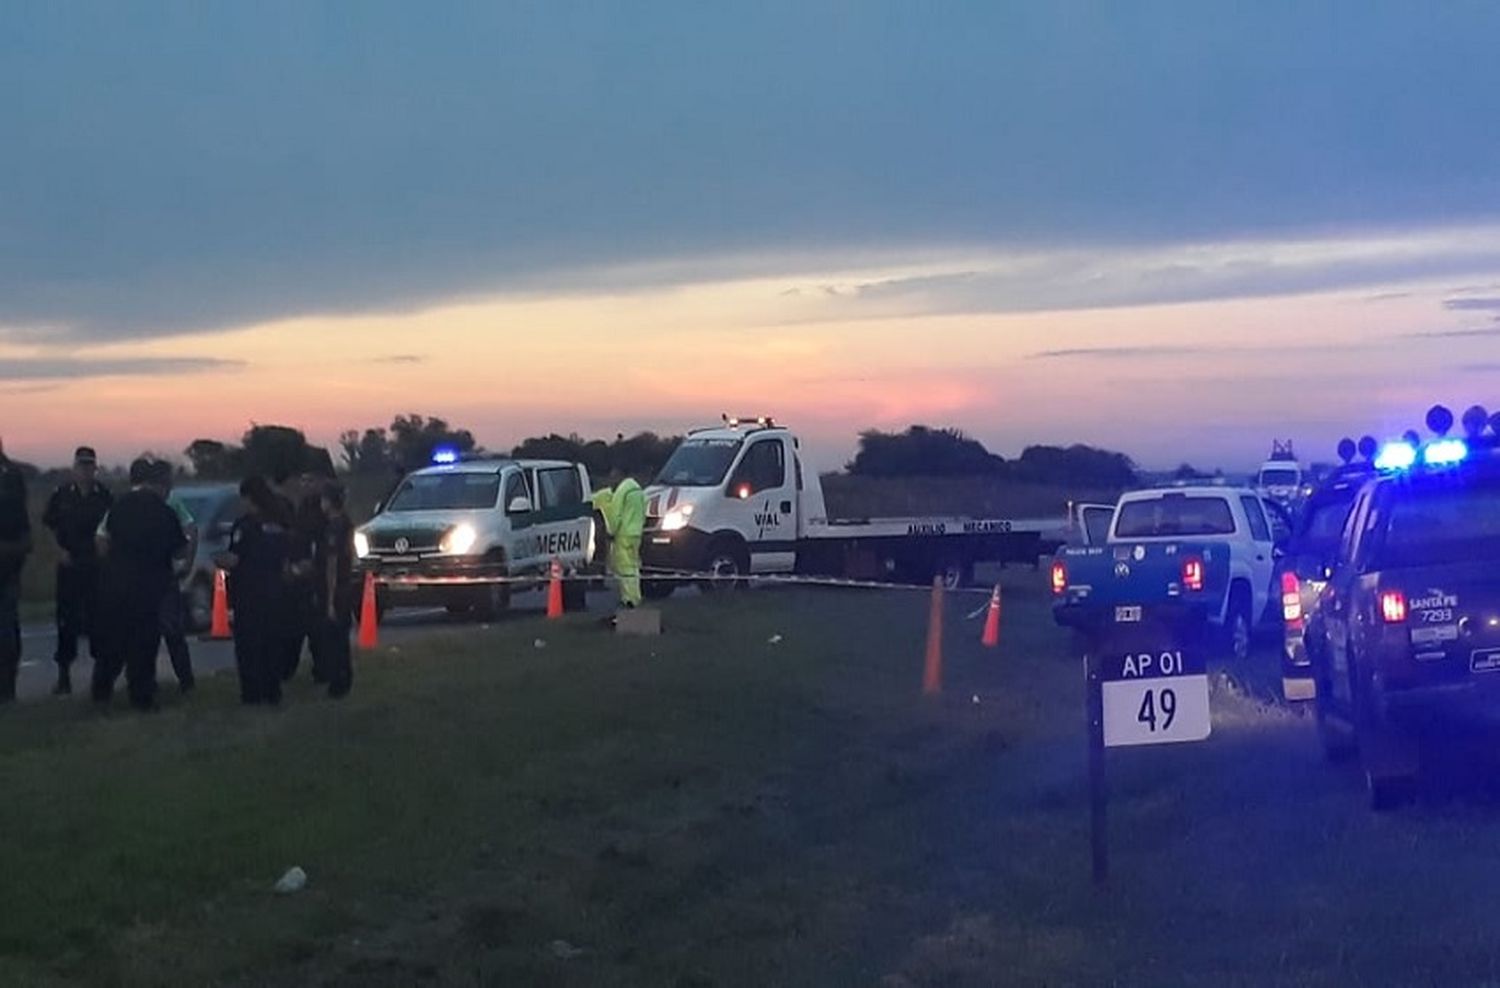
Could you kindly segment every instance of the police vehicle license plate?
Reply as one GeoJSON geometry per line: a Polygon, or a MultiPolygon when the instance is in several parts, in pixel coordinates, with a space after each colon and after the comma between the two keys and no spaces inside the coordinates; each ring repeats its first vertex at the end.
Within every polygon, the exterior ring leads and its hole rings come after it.
{"type": "Polygon", "coordinates": [[[1114,610],[1114,617],[1115,623],[1140,623],[1142,620],[1142,607],[1139,605],[1133,605],[1125,606],[1116,606],[1114,610]]]}

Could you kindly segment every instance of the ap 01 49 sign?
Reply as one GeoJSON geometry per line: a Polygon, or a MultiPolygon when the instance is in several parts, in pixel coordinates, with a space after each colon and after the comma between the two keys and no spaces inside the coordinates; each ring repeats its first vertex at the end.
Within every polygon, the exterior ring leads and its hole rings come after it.
{"type": "Polygon", "coordinates": [[[1098,655],[1104,747],[1116,747],[1198,741],[1206,739],[1211,731],[1208,682],[1202,650],[1174,644],[1152,647],[1135,641],[1129,645],[1098,655]]]}

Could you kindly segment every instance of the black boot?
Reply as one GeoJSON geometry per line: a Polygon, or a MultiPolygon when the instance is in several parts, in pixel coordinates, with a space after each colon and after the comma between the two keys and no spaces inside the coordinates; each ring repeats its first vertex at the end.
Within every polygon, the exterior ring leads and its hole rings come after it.
{"type": "Polygon", "coordinates": [[[72,690],[70,672],[68,666],[60,666],[56,683],[52,691],[52,695],[59,696],[71,695],[72,690]]]}

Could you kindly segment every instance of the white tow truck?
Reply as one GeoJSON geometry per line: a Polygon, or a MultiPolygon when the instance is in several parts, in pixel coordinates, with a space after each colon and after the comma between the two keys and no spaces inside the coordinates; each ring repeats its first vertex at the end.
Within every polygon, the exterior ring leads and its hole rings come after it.
{"type": "Polygon", "coordinates": [[[1038,564],[1039,557],[1064,541],[1065,518],[892,517],[888,518],[830,518],[817,472],[805,469],[799,441],[792,431],[767,418],[744,420],[726,417],[721,426],[690,431],[647,490],[647,519],[642,548],[647,593],[658,598],[670,594],[677,582],[651,578],[652,574],[699,574],[707,587],[750,574],[801,574],[905,582],[926,582],[939,575],[949,588],[971,583],[976,562],[1038,564]]]}

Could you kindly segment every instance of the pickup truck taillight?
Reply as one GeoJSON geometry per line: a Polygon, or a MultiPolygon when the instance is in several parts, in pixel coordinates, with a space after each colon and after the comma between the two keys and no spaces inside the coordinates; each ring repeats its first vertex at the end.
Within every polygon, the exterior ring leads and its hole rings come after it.
{"type": "Polygon", "coordinates": [[[1281,581],[1283,613],[1285,622],[1288,627],[1298,630],[1302,629],[1303,621],[1300,580],[1295,573],[1288,571],[1282,574],[1281,581]]]}
{"type": "Polygon", "coordinates": [[[1407,603],[1403,590],[1387,590],[1380,594],[1380,601],[1381,615],[1384,622],[1390,624],[1396,624],[1405,622],[1407,618],[1407,603]]]}
{"type": "Polygon", "coordinates": [[[1051,587],[1053,595],[1061,595],[1067,590],[1067,567],[1062,561],[1052,563],[1051,572],[1051,587]]]}
{"type": "Polygon", "coordinates": [[[1182,564],[1181,581],[1185,590],[1199,593],[1204,587],[1204,565],[1201,559],[1194,557],[1185,558],[1182,564]]]}

